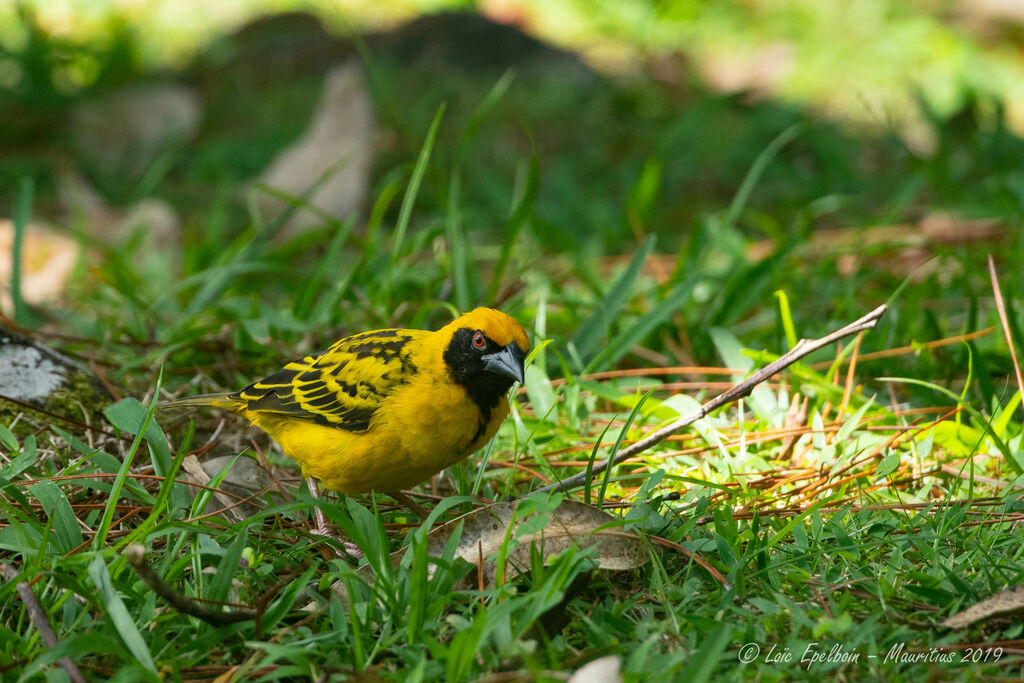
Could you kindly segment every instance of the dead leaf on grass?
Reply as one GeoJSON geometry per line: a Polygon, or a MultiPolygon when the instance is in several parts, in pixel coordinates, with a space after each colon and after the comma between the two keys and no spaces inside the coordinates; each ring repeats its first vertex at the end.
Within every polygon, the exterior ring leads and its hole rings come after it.
{"type": "Polygon", "coordinates": [[[1000,592],[944,620],[940,625],[947,628],[962,628],[978,622],[1000,617],[1005,617],[1024,614],[1024,584],[1000,592]]]}
{"type": "MultiPolygon", "coordinates": [[[[531,546],[538,548],[545,559],[555,556],[572,546],[582,549],[594,548],[596,552],[594,568],[622,571],[636,568],[647,562],[648,556],[641,536],[621,526],[622,520],[598,508],[571,500],[563,500],[559,506],[551,510],[535,510],[525,515],[517,511],[524,501],[496,503],[470,512],[433,529],[427,536],[428,554],[434,557],[441,557],[447,544],[461,524],[462,530],[454,556],[479,566],[481,571],[471,573],[456,588],[466,589],[494,587],[498,570],[497,557],[507,537],[510,541],[503,571],[507,581],[529,570],[531,546]],[[539,525],[538,515],[548,515],[547,524],[539,525]]],[[[389,555],[392,566],[398,567],[407,550],[403,548],[389,555]]],[[[343,582],[335,583],[335,589],[342,598],[346,597],[343,582]]],[[[372,578],[372,569],[366,564],[358,571],[372,578]]],[[[432,576],[435,567],[431,564],[427,574],[432,576]]]]}
{"type": "MultiPolygon", "coordinates": [[[[248,502],[243,503],[239,500],[272,488],[273,478],[254,458],[230,455],[217,457],[201,461],[195,455],[187,455],[183,461],[182,468],[196,484],[207,485],[224,467],[232,466],[221,482],[220,489],[231,495],[218,492],[213,495],[216,502],[210,501],[204,510],[206,512],[213,510],[218,506],[224,509],[224,514],[232,521],[242,521],[258,513],[261,508],[248,502]]],[[[199,489],[193,487],[193,496],[198,495],[199,489]]]]}
{"type": "MultiPolygon", "coordinates": [[[[462,530],[455,556],[475,564],[484,559],[483,581],[485,586],[493,586],[498,567],[492,557],[500,551],[510,525],[515,524],[508,536],[516,541],[508,552],[506,576],[513,577],[529,566],[530,544],[538,544],[545,558],[559,554],[571,546],[597,549],[596,568],[622,571],[636,568],[646,562],[647,556],[640,538],[636,533],[608,524],[620,524],[622,520],[598,508],[571,500],[563,500],[559,507],[549,511],[537,511],[520,518],[516,513],[519,502],[498,503],[475,510],[432,530],[428,535],[428,553],[439,557],[452,535],[461,523],[462,530]],[[539,514],[550,515],[548,523],[539,531],[522,533],[524,527],[539,514]]],[[[397,551],[398,560],[404,551],[397,551]]]]}
{"type": "Polygon", "coordinates": [[[610,655],[590,661],[572,674],[566,683],[621,683],[623,679],[621,671],[621,658],[617,655],[610,655]]]}

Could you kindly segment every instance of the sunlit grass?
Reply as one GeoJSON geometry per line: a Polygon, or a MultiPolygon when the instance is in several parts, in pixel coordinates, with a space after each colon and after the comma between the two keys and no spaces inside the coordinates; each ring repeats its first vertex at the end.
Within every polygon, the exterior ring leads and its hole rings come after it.
{"type": "MultiPolygon", "coordinates": [[[[23,437],[0,431],[6,453],[1,545],[20,579],[29,580],[61,637],[54,649],[31,637],[32,627],[13,597],[14,580],[5,584],[6,673],[28,677],[68,655],[91,676],[154,680],[161,669],[189,679],[342,676],[369,669],[386,679],[469,680],[500,671],[570,671],[598,654],[618,654],[628,676],[778,677],[809,674],[803,665],[758,660],[741,667],[736,652],[746,642],[803,652],[811,642],[841,643],[851,652],[880,655],[902,642],[920,650],[954,641],[929,624],[1013,581],[1024,569],[1017,532],[1023,510],[1011,484],[1018,474],[984,430],[1019,452],[1021,422],[1012,415],[1016,393],[992,404],[977,403],[975,419],[942,392],[926,391],[912,405],[896,403],[874,376],[926,349],[922,344],[885,353],[885,339],[894,335],[891,319],[852,350],[785,373],[736,406],[730,406],[570,495],[604,505],[652,540],[646,566],[621,575],[591,571],[588,553],[572,553],[534,567],[515,582],[482,590],[453,590],[453,582],[476,571],[466,564],[438,561],[449,570],[424,583],[408,514],[381,500],[324,501],[325,510],[362,548],[378,578],[357,574],[308,531],[311,500],[266,439],[234,420],[218,428],[216,418],[199,414],[195,439],[179,421],[165,442],[166,417],[152,411],[158,395],[197,380],[202,390],[235,386],[325,336],[391,321],[387,301],[418,301],[415,291],[451,277],[451,261],[433,259],[414,229],[394,257],[382,260],[393,235],[385,231],[347,256],[355,260],[345,306],[331,312],[319,310],[320,291],[286,324],[267,310],[288,303],[290,251],[255,242],[192,276],[192,284],[152,301],[107,285],[93,291],[93,315],[111,327],[100,368],[126,353],[133,360],[110,373],[148,403],[122,402],[109,412],[111,436],[52,426],[23,437]],[[257,491],[260,513],[238,519],[227,510],[235,496],[215,500],[180,483],[186,453],[259,457],[292,490],[285,499],[257,491]],[[170,609],[133,576],[121,552],[134,541],[146,546],[155,572],[185,595],[258,611],[261,619],[214,627],[170,609]],[[124,307],[146,309],[149,321],[174,330],[149,339],[124,327],[124,307]],[[274,289],[258,289],[246,277],[249,262],[281,279],[274,289]],[[180,321],[194,295],[219,288],[187,326],[180,321]],[[386,571],[385,555],[405,544],[410,564],[386,571]],[[152,391],[162,361],[164,390],[152,391]],[[329,589],[344,584],[347,605],[329,589]],[[220,280],[227,263],[236,277],[220,280]]],[[[482,468],[473,458],[422,492],[466,496],[445,517],[559,480],[672,419],[719,391],[763,356],[727,330],[689,327],[687,335],[709,334],[722,365],[664,368],[642,361],[672,352],[658,340],[681,332],[672,320],[693,305],[686,297],[642,337],[631,334],[674,287],[651,275],[646,244],[632,266],[613,270],[618,279],[588,295],[584,275],[547,281],[513,295],[502,307],[551,340],[482,468]],[[640,397],[654,392],[628,420],[640,397]]],[[[884,671],[897,680],[916,677],[914,665],[822,665],[817,674],[884,671]]],[[[401,318],[428,325],[445,318],[447,305],[403,306],[401,318]]],[[[1016,666],[1006,659],[949,668],[1011,675],[1016,666]]],[[[786,315],[764,282],[762,316],[786,315]]],[[[971,341],[997,353],[999,339],[988,334],[971,341]]],[[[799,322],[779,319],[779,327],[807,337],[799,322]]],[[[816,299],[790,295],[792,307],[812,306],[816,299]]],[[[930,346],[936,352],[963,342],[954,338],[930,346]]],[[[1013,626],[990,639],[1017,638],[1013,626]]],[[[902,297],[925,296],[911,284],[902,297]]],[[[892,319],[907,309],[896,299],[892,319]]],[[[135,278],[124,271],[112,283],[135,278]]]]}
{"type": "MultiPolygon", "coordinates": [[[[361,673],[387,680],[563,679],[592,658],[617,655],[627,680],[870,678],[920,680],[922,664],[883,658],[892,648],[1001,647],[1000,657],[935,664],[934,677],[1021,676],[1019,623],[957,633],[933,624],[1024,576],[1020,395],[983,264],[987,250],[996,250],[1011,328],[1019,327],[1022,242],[1014,196],[1021,174],[992,143],[1007,131],[946,129],[943,154],[860,180],[881,205],[840,195],[813,172],[853,147],[802,114],[728,108],[711,96],[691,109],[733,118],[758,144],[730,146],[729,161],[741,168],[728,192],[702,198],[710,208],[682,225],[672,192],[682,178],[678,122],[648,134],[676,142],[651,152],[618,198],[582,183],[573,197],[551,192],[565,170],[585,168],[579,155],[518,157],[511,169],[486,169],[489,130],[515,86],[499,79],[466,110],[417,101],[404,110],[419,147],[380,179],[368,225],[332,222],[288,243],[272,239],[282,219],[189,233],[180,253],[181,270],[150,268],[119,245],[89,248],[63,310],[41,312],[40,339],[85,358],[119,395],[104,424],[59,421],[26,409],[0,430],[0,559],[7,571],[0,589],[0,679],[60,679],[54,663],[67,656],[92,680],[341,679],[361,673]],[[294,467],[261,433],[223,415],[167,415],[156,407],[168,396],[236,388],[347,333],[389,325],[436,328],[458,308],[495,302],[529,328],[539,351],[493,445],[414,492],[444,520],[585,471],[783,353],[798,337],[818,337],[885,301],[890,309],[876,330],[798,363],[741,400],[567,494],[619,516],[645,540],[645,565],[625,572],[594,571],[592,550],[533,556],[521,575],[490,587],[473,581],[477,568],[446,553],[432,559],[423,551],[426,528],[383,496],[329,497],[320,503],[332,522],[361,548],[373,575],[334,555],[332,542],[310,534],[313,502],[294,467]],[[176,590],[214,610],[256,610],[259,619],[214,625],[174,610],[128,567],[124,550],[142,543],[152,569],[176,590]],[[258,464],[269,478],[241,494],[224,468],[196,488],[194,459],[221,456],[258,464]],[[860,654],[860,661],[806,666],[799,658],[812,642],[860,654]],[[19,589],[34,593],[57,638],[48,645],[19,589]],[[591,204],[576,233],[554,219],[591,204]],[[738,658],[750,642],[763,653],[745,664],[738,658]],[[771,648],[796,653],[791,661],[766,658],[771,648]],[[588,223],[594,216],[617,216],[615,224],[588,223]],[[481,180],[503,192],[476,194],[481,180]],[[838,226],[827,221],[854,204],[838,226]]],[[[236,210],[228,199],[192,208],[198,226],[236,210]]]]}

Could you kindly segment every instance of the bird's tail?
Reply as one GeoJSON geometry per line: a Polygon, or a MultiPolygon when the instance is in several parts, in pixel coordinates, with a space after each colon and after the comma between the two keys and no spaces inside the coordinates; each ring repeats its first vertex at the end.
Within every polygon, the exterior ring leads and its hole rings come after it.
{"type": "Polygon", "coordinates": [[[235,395],[226,393],[219,393],[217,394],[205,394],[174,400],[167,403],[161,404],[160,409],[187,409],[201,407],[211,407],[218,408],[234,412],[238,412],[245,406],[245,402],[240,399],[235,395]]]}

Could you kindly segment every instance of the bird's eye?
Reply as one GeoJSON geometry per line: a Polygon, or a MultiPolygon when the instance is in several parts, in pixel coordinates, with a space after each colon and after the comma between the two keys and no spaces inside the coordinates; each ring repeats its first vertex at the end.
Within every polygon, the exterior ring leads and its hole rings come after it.
{"type": "Polygon", "coordinates": [[[473,336],[472,341],[473,346],[478,349],[483,349],[486,345],[486,341],[484,335],[480,331],[476,331],[473,336]]]}

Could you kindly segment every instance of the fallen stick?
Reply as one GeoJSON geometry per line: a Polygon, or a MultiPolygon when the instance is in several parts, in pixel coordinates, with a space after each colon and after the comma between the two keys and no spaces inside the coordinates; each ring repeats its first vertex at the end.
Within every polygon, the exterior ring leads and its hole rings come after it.
{"type": "Polygon", "coordinates": [[[220,626],[259,618],[259,611],[252,609],[238,609],[231,611],[216,610],[197,603],[165,583],[146,561],[146,551],[144,546],[138,544],[128,545],[125,551],[126,560],[142,581],[152,590],[180,612],[200,619],[214,626],[220,626]]]}
{"type": "Polygon", "coordinates": [[[556,491],[566,491],[584,483],[590,478],[650,448],[706,416],[716,409],[746,396],[758,385],[775,374],[810,354],[845,337],[873,329],[888,307],[882,305],[861,318],[821,338],[814,340],[801,339],[794,347],[775,361],[765,366],[744,380],[703,404],[699,409],[621,450],[610,460],[595,462],[590,472],[582,472],[557,482],[532,491],[525,496],[556,491]]]}
{"type": "MultiPolygon", "coordinates": [[[[42,606],[28,581],[19,581],[16,585],[16,589],[23,602],[30,621],[38,631],[43,642],[49,649],[57,646],[58,640],[44,608],[42,606]]],[[[56,662],[67,674],[69,679],[75,683],[86,683],[86,679],[77,665],[69,657],[63,657],[56,662]]],[[[8,564],[0,565],[0,573],[5,581],[15,581],[18,572],[8,564]]]]}

